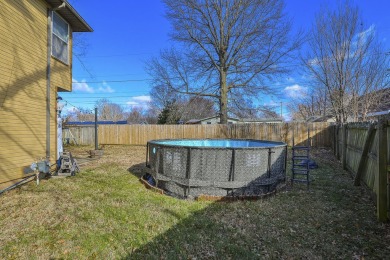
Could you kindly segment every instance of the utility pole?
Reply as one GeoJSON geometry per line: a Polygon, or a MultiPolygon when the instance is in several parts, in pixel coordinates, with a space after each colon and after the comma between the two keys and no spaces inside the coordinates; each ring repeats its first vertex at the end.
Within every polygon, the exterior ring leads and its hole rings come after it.
{"type": "Polygon", "coordinates": [[[95,107],[95,150],[98,150],[98,124],[97,126],[98,118],[97,111],[98,109],[99,108],[95,107]]]}

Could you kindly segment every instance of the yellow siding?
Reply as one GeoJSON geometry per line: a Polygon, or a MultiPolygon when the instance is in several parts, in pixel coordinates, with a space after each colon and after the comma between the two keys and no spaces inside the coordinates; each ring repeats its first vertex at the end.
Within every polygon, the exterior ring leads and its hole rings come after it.
{"type": "MultiPolygon", "coordinates": [[[[46,156],[46,97],[47,41],[47,3],[42,0],[1,0],[0,5],[0,116],[0,189],[10,185],[13,181],[26,176],[26,171],[31,163],[46,156]]],[[[50,132],[51,142],[51,163],[56,159],[56,97],[57,87],[71,91],[71,66],[62,63],[52,58],[52,74],[50,100],[51,126],[50,132]]]]}
{"type": "Polygon", "coordinates": [[[51,60],[52,75],[51,73],[51,86],[59,88],[63,90],[70,91],[72,90],[71,85],[71,75],[70,66],[66,65],[65,65],[61,62],[53,58],[51,60]]]}

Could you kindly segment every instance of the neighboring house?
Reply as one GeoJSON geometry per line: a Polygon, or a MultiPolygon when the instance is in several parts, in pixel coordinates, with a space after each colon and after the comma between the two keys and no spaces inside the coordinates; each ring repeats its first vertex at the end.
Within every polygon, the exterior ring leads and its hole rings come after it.
{"type": "Polygon", "coordinates": [[[0,148],[0,190],[9,186],[32,173],[29,165],[36,161],[47,158],[53,164],[57,158],[57,125],[56,102],[57,92],[72,90],[72,32],[92,32],[91,28],[66,0],[0,0],[0,7],[0,148]]]}
{"type": "Polygon", "coordinates": [[[189,120],[186,122],[184,123],[187,124],[200,124],[200,120],[198,119],[193,119],[189,120]]]}
{"type": "MultiPolygon", "coordinates": [[[[356,120],[361,121],[365,118],[364,121],[373,121],[377,120],[381,116],[390,115],[390,88],[385,88],[359,97],[358,119],[348,115],[347,122],[355,122],[356,120]],[[363,106],[364,102],[370,105],[367,112],[364,118],[363,116],[363,106]]],[[[326,122],[335,123],[336,121],[334,115],[329,115],[325,116],[311,116],[307,118],[306,122],[326,122]]]]}
{"type": "Polygon", "coordinates": [[[250,124],[259,123],[257,124],[264,123],[283,123],[283,119],[281,118],[243,118],[239,120],[239,123],[246,123],[244,124],[252,123],[250,124]]]}
{"type": "Polygon", "coordinates": [[[388,115],[390,114],[390,107],[386,110],[374,112],[371,112],[366,115],[366,116],[368,120],[372,120],[373,118],[376,119],[381,116],[388,115]]]}
{"type": "Polygon", "coordinates": [[[372,109],[368,112],[366,116],[368,120],[376,120],[379,118],[378,117],[390,114],[390,88],[386,88],[375,92],[374,95],[378,96],[377,100],[375,104],[374,109],[372,109]]]}
{"type": "Polygon", "coordinates": [[[307,118],[306,122],[328,122],[332,123],[336,122],[335,119],[336,118],[332,115],[329,115],[325,116],[311,116],[307,118]]]}
{"type": "MultiPolygon", "coordinates": [[[[219,124],[220,122],[220,116],[215,116],[213,117],[209,117],[201,119],[192,119],[186,122],[185,124],[219,124]]],[[[228,124],[235,124],[239,122],[239,119],[229,117],[228,120],[228,124]]]]}

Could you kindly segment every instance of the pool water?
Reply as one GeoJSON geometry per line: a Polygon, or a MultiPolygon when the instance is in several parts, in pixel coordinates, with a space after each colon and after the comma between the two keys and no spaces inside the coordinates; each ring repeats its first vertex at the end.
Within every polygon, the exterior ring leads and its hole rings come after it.
{"type": "Polygon", "coordinates": [[[195,140],[185,139],[180,140],[161,140],[153,141],[157,144],[173,146],[194,147],[199,147],[222,148],[237,148],[260,147],[274,147],[279,145],[281,146],[285,144],[281,142],[275,142],[259,140],[250,140],[228,139],[199,139],[195,140]]]}

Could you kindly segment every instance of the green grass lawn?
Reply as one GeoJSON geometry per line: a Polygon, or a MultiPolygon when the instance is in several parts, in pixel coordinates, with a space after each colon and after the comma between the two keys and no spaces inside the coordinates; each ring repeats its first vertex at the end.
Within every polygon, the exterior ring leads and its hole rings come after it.
{"type": "MultiPolygon", "coordinates": [[[[44,180],[38,187],[32,182],[0,196],[0,259],[47,259],[54,258],[77,259],[157,259],[195,259],[210,258],[223,259],[227,258],[238,259],[274,258],[295,259],[335,259],[384,259],[390,256],[390,236],[389,225],[377,222],[374,203],[365,187],[354,187],[351,177],[337,164],[328,151],[315,151],[314,155],[320,168],[311,172],[315,179],[309,192],[304,185],[297,185],[272,197],[258,201],[216,202],[204,202],[181,200],[158,194],[144,188],[138,180],[140,173],[137,166],[144,161],[146,148],[142,147],[120,146],[107,146],[103,158],[81,166],[82,170],[76,177],[44,180]]],[[[81,155],[88,148],[73,147],[74,154],[81,155]]]]}

